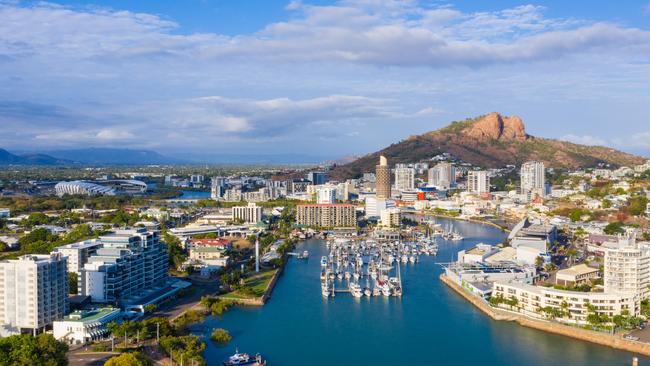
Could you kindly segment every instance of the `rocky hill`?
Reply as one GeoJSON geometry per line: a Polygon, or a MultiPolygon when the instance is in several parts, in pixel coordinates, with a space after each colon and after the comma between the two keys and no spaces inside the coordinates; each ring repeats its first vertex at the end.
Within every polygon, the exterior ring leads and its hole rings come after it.
{"type": "Polygon", "coordinates": [[[458,122],[453,122],[447,127],[420,135],[410,137],[398,143],[393,144],[380,151],[366,155],[348,164],[337,166],[332,173],[332,177],[341,178],[357,177],[364,172],[373,172],[380,155],[385,155],[391,164],[425,161],[441,153],[450,153],[456,158],[468,163],[485,168],[498,168],[509,164],[518,165],[526,161],[533,160],[543,161],[547,167],[573,169],[581,167],[595,167],[599,162],[616,166],[633,165],[641,163],[646,159],[606,147],[582,145],[558,140],[535,137],[527,134],[522,119],[516,116],[507,117],[494,112],[479,117],[458,122]]]}

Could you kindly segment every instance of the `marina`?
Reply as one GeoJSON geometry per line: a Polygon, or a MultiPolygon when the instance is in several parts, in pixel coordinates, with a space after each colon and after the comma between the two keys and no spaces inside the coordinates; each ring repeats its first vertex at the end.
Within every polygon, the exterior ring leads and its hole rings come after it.
{"type": "MultiPolygon", "coordinates": [[[[308,249],[310,260],[291,258],[277,284],[271,299],[264,307],[256,308],[248,307],[234,308],[221,317],[208,317],[204,323],[207,329],[220,327],[228,329],[234,338],[229,345],[222,347],[207,342],[205,357],[209,360],[226,360],[238,349],[260,352],[270,365],[298,365],[307,364],[316,366],[366,364],[397,365],[424,364],[457,366],[477,364],[488,366],[544,366],[549,364],[606,366],[629,365],[633,354],[524,327],[511,323],[492,320],[437,279],[443,270],[437,263],[451,260],[457,251],[472,247],[480,242],[494,244],[501,243],[506,235],[490,226],[464,222],[453,222],[453,228],[466,238],[459,242],[448,241],[439,236],[436,240],[438,247],[437,257],[422,255],[416,265],[400,265],[404,294],[400,297],[354,297],[343,291],[340,296],[324,298],[320,293],[321,258],[330,254],[326,241],[313,239],[300,243],[295,251],[299,253],[308,249]]],[[[639,365],[650,364],[650,358],[639,357],[639,365]]],[[[442,227],[449,224],[448,220],[436,219],[442,227]]],[[[198,335],[210,336],[197,331],[198,335]]],[[[344,285],[339,290],[347,291],[344,285]]]]}

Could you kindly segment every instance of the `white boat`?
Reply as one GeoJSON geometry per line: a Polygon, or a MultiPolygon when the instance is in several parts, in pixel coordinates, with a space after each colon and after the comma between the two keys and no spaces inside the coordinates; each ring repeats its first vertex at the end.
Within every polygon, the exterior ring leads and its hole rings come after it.
{"type": "Polygon", "coordinates": [[[359,272],[355,271],[353,274],[353,277],[355,280],[359,280],[360,276],[359,272]]]}
{"type": "Polygon", "coordinates": [[[389,284],[386,281],[381,287],[381,293],[382,295],[387,297],[391,295],[391,292],[389,284]]]}
{"type": "Polygon", "coordinates": [[[347,281],[348,280],[351,278],[351,275],[349,271],[345,271],[347,272],[344,272],[344,277],[347,281]]]}
{"type": "Polygon", "coordinates": [[[363,290],[363,294],[368,297],[372,296],[372,290],[371,292],[370,288],[366,287],[363,290]]]}
{"type": "Polygon", "coordinates": [[[380,296],[382,292],[381,293],[381,288],[377,285],[376,284],[372,291],[372,296],[380,296]]]}
{"type": "Polygon", "coordinates": [[[321,266],[323,267],[327,267],[327,258],[326,256],[322,256],[321,259],[321,266]]]}
{"type": "Polygon", "coordinates": [[[309,253],[306,249],[305,251],[303,251],[302,256],[303,258],[307,258],[309,257],[309,253]]]}
{"type": "Polygon", "coordinates": [[[343,274],[339,272],[337,275],[337,278],[340,280],[344,279],[343,278],[343,274]]]}
{"type": "Polygon", "coordinates": [[[353,297],[355,297],[359,298],[363,296],[363,292],[361,287],[358,283],[352,282],[350,282],[349,286],[350,292],[353,297]]]}
{"type": "Polygon", "coordinates": [[[413,255],[410,255],[408,259],[410,263],[416,263],[417,259],[417,256],[413,255]]]}
{"type": "Polygon", "coordinates": [[[321,287],[322,292],[322,296],[325,297],[329,297],[330,295],[330,290],[326,283],[323,283],[321,287]]]}
{"type": "Polygon", "coordinates": [[[401,257],[401,262],[404,263],[408,263],[409,259],[408,255],[404,254],[401,257]]]}

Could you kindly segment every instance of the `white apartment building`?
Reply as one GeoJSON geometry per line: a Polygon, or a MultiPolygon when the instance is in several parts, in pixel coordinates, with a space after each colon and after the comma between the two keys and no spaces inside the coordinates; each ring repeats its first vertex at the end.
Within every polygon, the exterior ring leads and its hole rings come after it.
{"type": "Polygon", "coordinates": [[[397,164],[395,171],[395,187],[398,191],[413,190],[415,187],[415,171],[414,169],[403,164],[397,164]]]}
{"type": "Polygon", "coordinates": [[[397,208],[390,208],[383,211],[382,212],[380,217],[381,225],[388,227],[400,227],[401,221],[401,211],[397,208]]]}
{"type": "Polygon", "coordinates": [[[0,261],[0,336],[5,336],[30,331],[35,334],[46,329],[55,321],[63,318],[68,309],[68,289],[67,260],[59,253],[54,253],[50,255],[24,255],[15,260],[6,260],[0,261]]]}
{"type": "Polygon", "coordinates": [[[450,163],[441,163],[429,169],[428,174],[428,185],[436,188],[440,190],[446,190],[454,186],[456,182],[456,170],[454,166],[450,163]]]}
{"type": "Polygon", "coordinates": [[[250,203],[246,206],[237,206],[233,207],[232,212],[232,220],[241,220],[246,223],[250,223],[255,224],[262,220],[262,207],[258,206],[254,203],[250,203]]]}
{"type": "Polygon", "coordinates": [[[317,187],[316,194],[316,200],[318,204],[331,204],[336,203],[337,199],[337,188],[334,186],[323,185],[317,187]]]}
{"type": "Polygon", "coordinates": [[[490,193],[490,179],[489,175],[487,171],[469,171],[467,181],[467,191],[471,193],[477,194],[490,193]]]}
{"type": "Polygon", "coordinates": [[[617,243],[604,243],[601,247],[604,251],[604,284],[605,292],[620,292],[637,294],[644,298],[648,297],[650,294],[649,284],[650,286],[650,243],[637,243],[634,233],[626,238],[621,237],[617,243]]]}
{"type": "Polygon", "coordinates": [[[380,199],[375,196],[368,196],[365,200],[365,214],[367,218],[380,218],[383,211],[390,208],[395,207],[395,201],[388,199],[380,199]]]}
{"type": "Polygon", "coordinates": [[[99,248],[103,246],[100,240],[92,239],[58,247],[54,249],[54,252],[60,253],[67,258],[68,264],[68,271],[79,275],[89,257],[95,254],[99,248]]]}
{"type": "Polygon", "coordinates": [[[640,314],[640,296],[633,293],[610,293],[606,291],[602,293],[592,292],[582,292],[558,290],[551,287],[545,287],[535,286],[518,282],[503,282],[497,281],[493,283],[492,297],[501,297],[505,299],[517,298],[517,307],[512,307],[502,304],[500,306],[533,318],[545,319],[546,315],[538,309],[549,307],[569,312],[570,315],[556,320],[576,324],[587,324],[587,317],[589,312],[588,305],[593,306],[596,313],[611,316],[620,315],[625,309],[633,316],[640,314]]]}
{"type": "Polygon", "coordinates": [[[535,161],[530,161],[522,164],[520,172],[521,182],[521,194],[529,195],[532,194],[536,194],[543,197],[545,194],[545,170],[544,163],[535,161]]]}

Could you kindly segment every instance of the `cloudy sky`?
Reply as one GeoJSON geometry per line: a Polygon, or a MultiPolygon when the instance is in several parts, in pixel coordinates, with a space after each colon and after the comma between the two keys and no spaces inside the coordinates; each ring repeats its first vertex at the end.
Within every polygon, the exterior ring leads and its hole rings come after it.
{"type": "Polygon", "coordinates": [[[321,1],[255,0],[173,0],[139,1],[116,0],[40,2],[0,0],[0,147],[18,152],[83,147],[116,147],[143,148],[186,157],[211,157],[223,154],[304,154],[331,158],[369,152],[406,137],[442,127],[449,122],[494,111],[522,116],[530,134],[592,144],[602,144],[650,156],[650,3],[646,1],[605,2],[581,1],[546,1],[531,3],[507,1],[473,2],[362,0],[321,1]]]}

